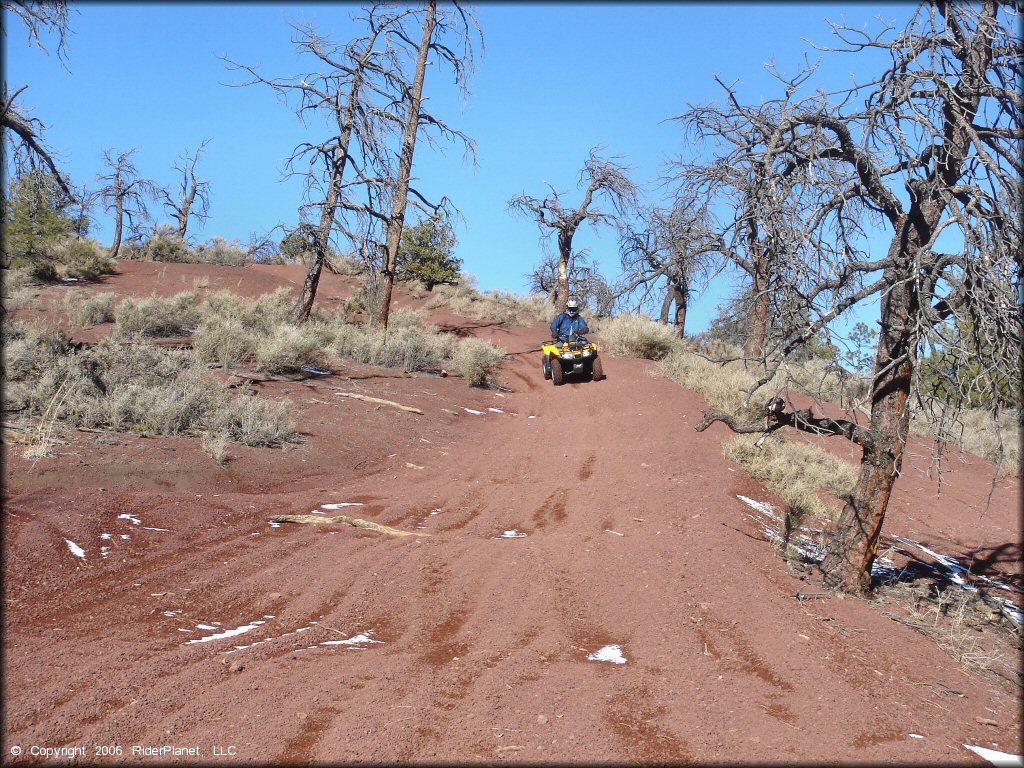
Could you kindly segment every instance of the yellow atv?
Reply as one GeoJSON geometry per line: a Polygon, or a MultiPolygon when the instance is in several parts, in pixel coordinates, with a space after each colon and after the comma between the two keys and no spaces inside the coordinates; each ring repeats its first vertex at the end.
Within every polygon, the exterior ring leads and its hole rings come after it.
{"type": "Polygon", "coordinates": [[[563,337],[555,341],[543,342],[541,349],[543,355],[542,368],[545,379],[550,379],[555,386],[563,385],[565,377],[578,375],[597,381],[605,378],[602,363],[598,355],[598,345],[581,336],[574,335],[567,338],[563,337]]]}

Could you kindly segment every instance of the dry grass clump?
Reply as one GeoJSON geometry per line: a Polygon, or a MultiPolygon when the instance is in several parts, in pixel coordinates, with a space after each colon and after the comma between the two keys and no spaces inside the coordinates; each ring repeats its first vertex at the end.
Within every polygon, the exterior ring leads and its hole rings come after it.
{"type": "Polygon", "coordinates": [[[506,291],[489,291],[481,294],[472,284],[472,278],[464,279],[456,286],[438,284],[431,292],[433,296],[426,305],[428,309],[447,307],[457,314],[468,318],[519,326],[531,325],[545,318],[545,304],[543,298],[535,296],[525,298],[506,291]]]}
{"type": "Polygon", "coordinates": [[[1019,660],[1024,643],[1020,629],[1005,617],[991,599],[981,593],[953,588],[940,584],[916,581],[910,583],[898,582],[882,585],[878,590],[899,612],[887,611],[882,614],[932,638],[940,648],[953,658],[967,671],[986,676],[999,677],[1020,688],[1024,678],[1015,660],[1019,660]]]}
{"type": "Polygon", "coordinates": [[[162,299],[155,296],[141,299],[127,298],[123,299],[115,311],[115,319],[121,334],[138,334],[149,337],[172,337],[191,332],[199,323],[201,315],[197,306],[197,293],[190,291],[185,291],[167,299],[162,299]]]}
{"type": "Polygon", "coordinates": [[[807,515],[822,521],[832,521],[840,507],[824,502],[818,494],[823,490],[842,500],[851,493],[856,481],[856,471],[853,466],[812,445],[784,440],[777,434],[757,445],[758,435],[735,435],[723,445],[726,454],[743,466],[751,477],[760,482],[789,504],[799,517],[807,515]]]}
{"type": "Polygon", "coordinates": [[[997,477],[1019,476],[1021,467],[1020,460],[1022,428],[1019,414],[1010,408],[1001,412],[996,420],[989,409],[966,409],[957,416],[946,415],[946,423],[942,422],[943,414],[939,413],[931,415],[917,411],[913,414],[911,428],[915,433],[934,439],[948,442],[997,465],[997,477]]]}
{"type": "Polygon", "coordinates": [[[612,353],[621,356],[655,360],[663,359],[673,352],[682,348],[682,341],[671,327],[644,316],[624,314],[600,321],[598,330],[605,348],[612,353]]]}
{"type": "Polygon", "coordinates": [[[465,378],[469,386],[482,386],[486,384],[492,370],[501,363],[505,355],[503,350],[483,340],[472,338],[466,338],[458,342],[452,360],[452,367],[465,378]]]}
{"type": "Polygon", "coordinates": [[[114,321],[114,306],[115,294],[110,292],[96,293],[91,293],[83,289],[72,289],[65,294],[63,301],[64,309],[72,324],[85,328],[114,321]]]}
{"type": "Polygon", "coordinates": [[[740,361],[720,364],[694,352],[681,348],[675,350],[659,362],[656,370],[667,378],[702,395],[710,408],[729,412],[745,419],[762,418],[767,402],[775,393],[770,386],[759,391],[748,405],[744,405],[746,395],[744,391],[757,381],[753,368],[747,370],[740,361]]]}

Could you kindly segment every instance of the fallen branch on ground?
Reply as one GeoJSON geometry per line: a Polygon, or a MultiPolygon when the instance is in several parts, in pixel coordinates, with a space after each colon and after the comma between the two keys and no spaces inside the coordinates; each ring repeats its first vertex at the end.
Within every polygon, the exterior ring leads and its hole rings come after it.
{"type": "Polygon", "coordinates": [[[293,523],[320,524],[342,524],[373,531],[387,535],[400,537],[411,536],[425,536],[429,534],[405,531],[377,523],[347,516],[295,515],[278,515],[270,518],[271,522],[282,523],[288,522],[293,523]]]}
{"type": "Polygon", "coordinates": [[[801,431],[823,436],[840,435],[865,448],[874,444],[874,436],[869,429],[846,420],[814,416],[810,408],[790,413],[786,411],[782,398],[777,398],[767,404],[764,421],[740,424],[734,415],[721,411],[704,412],[702,417],[694,426],[695,431],[702,432],[715,422],[725,423],[733,432],[741,434],[763,433],[766,435],[784,426],[789,426],[801,431]]]}
{"type": "Polygon", "coordinates": [[[391,406],[401,410],[422,415],[424,414],[420,409],[399,404],[395,402],[378,398],[367,396],[361,394],[345,392],[335,390],[335,394],[341,396],[368,402],[391,406]]]}

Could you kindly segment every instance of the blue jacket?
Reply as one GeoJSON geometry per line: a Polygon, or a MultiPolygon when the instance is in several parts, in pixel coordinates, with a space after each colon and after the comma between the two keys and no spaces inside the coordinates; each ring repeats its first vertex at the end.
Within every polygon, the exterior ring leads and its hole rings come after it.
{"type": "Polygon", "coordinates": [[[550,328],[553,338],[557,339],[561,337],[566,337],[574,335],[583,335],[589,332],[588,325],[581,315],[578,315],[574,318],[563,312],[558,315],[551,323],[550,328]]]}

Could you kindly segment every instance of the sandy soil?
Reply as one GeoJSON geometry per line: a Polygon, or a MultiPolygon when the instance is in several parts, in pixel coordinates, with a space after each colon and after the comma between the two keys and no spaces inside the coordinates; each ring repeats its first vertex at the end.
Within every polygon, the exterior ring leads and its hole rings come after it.
{"type": "MultiPolygon", "coordinates": [[[[788,570],[738,495],[778,506],[778,501],[721,454],[726,428],[693,431],[704,404],[698,396],[652,374],[651,363],[605,356],[607,380],[554,387],[542,378],[537,350],[545,329],[495,326],[443,313],[437,321],[495,342],[511,353],[500,374],[507,391],[468,388],[458,377],[398,376],[392,371],[343,364],[329,378],[255,383],[258,397],[290,397],[305,440],[289,451],[230,446],[228,467],[220,469],[193,440],[71,432],[55,458],[27,461],[16,446],[4,446],[4,761],[41,762],[40,750],[84,749],[77,762],[320,763],[373,762],[722,762],[986,764],[963,743],[1021,754],[1020,689],[999,678],[966,670],[928,637],[887,617],[892,605],[823,595],[816,578],[788,570]],[[344,525],[269,525],[271,515],[315,512],[356,516],[422,535],[394,538],[344,525]],[[337,396],[335,390],[363,393],[423,409],[423,416],[337,396]]],[[[926,445],[914,443],[885,528],[975,565],[975,571],[1020,584],[1019,480],[992,482],[992,467],[969,455],[950,462],[938,496],[926,445]]],[[[94,290],[170,295],[200,280],[253,295],[301,280],[301,269],[129,264],[94,290]]],[[[320,295],[327,307],[347,294],[345,281],[327,275],[320,295]]]]}

